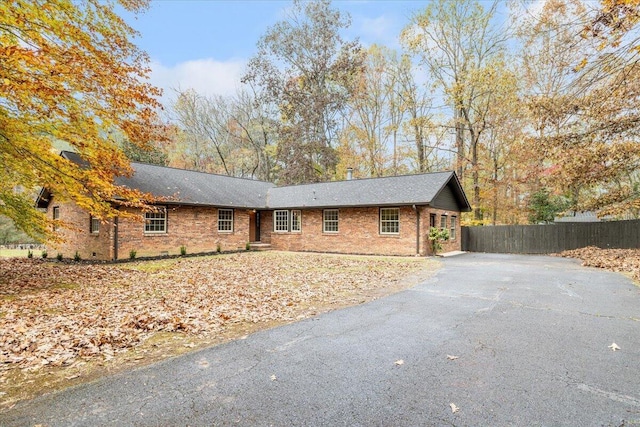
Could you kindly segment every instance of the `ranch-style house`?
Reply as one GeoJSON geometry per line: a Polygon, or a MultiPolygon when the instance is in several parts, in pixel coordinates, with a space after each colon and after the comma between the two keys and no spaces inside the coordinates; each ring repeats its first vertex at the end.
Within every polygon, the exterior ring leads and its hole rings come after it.
{"type": "MultiPolygon", "coordinates": [[[[43,188],[37,200],[37,206],[46,210],[48,217],[65,221],[76,228],[61,231],[66,242],[48,249],[50,253],[61,253],[66,257],[73,257],[76,251],[82,259],[109,260],[127,259],[133,250],[138,257],[178,254],[183,245],[190,254],[245,249],[248,242],[254,246],[267,246],[277,250],[408,256],[432,254],[428,235],[430,227],[448,228],[451,238],[443,246],[444,251],[461,250],[460,213],[472,210],[455,173],[451,171],[421,174],[286,186],[277,186],[272,183],[133,162],[134,175],[129,178],[118,178],[118,183],[163,198],[156,211],[143,213],[127,207],[118,208],[135,214],[140,220],[122,216],[102,222],[71,202],[57,201],[55,195],[43,188]]],[[[65,151],[60,155],[71,161],[82,163],[79,154],[65,151]]]]}

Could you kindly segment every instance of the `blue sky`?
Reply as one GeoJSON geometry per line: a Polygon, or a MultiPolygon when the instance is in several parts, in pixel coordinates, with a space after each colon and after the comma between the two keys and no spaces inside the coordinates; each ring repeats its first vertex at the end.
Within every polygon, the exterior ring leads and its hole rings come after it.
{"type": "MultiPolygon", "coordinates": [[[[259,0],[199,0],[155,0],[144,14],[133,16],[126,16],[127,22],[142,34],[134,42],[150,55],[153,72],[151,82],[165,90],[164,101],[172,97],[171,88],[193,88],[202,93],[227,95],[234,92],[246,63],[255,54],[257,41],[267,28],[284,18],[286,10],[292,5],[291,1],[259,0]]],[[[349,40],[359,38],[364,47],[378,42],[390,47],[399,48],[398,37],[401,30],[408,22],[412,14],[426,7],[428,1],[344,0],[333,0],[333,7],[350,14],[352,19],[352,26],[343,36],[349,40]]]]}

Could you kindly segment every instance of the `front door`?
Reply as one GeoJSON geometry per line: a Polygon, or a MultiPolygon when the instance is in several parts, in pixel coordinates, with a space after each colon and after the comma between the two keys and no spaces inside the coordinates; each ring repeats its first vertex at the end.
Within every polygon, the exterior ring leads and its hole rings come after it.
{"type": "Polygon", "coordinates": [[[250,211],[249,215],[250,221],[250,228],[249,232],[250,234],[249,238],[251,242],[260,242],[260,211],[250,211]]]}
{"type": "Polygon", "coordinates": [[[256,242],[260,242],[261,238],[260,237],[261,233],[260,228],[261,220],[260,216],[261,216],[259,211],[257,211],[254,218],[255,222],[255,232],[254,241],[256,242]]]}

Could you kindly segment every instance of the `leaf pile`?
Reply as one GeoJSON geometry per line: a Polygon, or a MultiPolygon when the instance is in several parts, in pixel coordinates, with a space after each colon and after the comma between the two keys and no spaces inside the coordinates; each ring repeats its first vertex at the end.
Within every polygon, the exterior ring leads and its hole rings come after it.
{"type": "Polygon", "coordinates": [[[640,249],[603,249],[593,246],[573,250],[563,251],[559,255],[563,257],[568,257],[580,259],[583,261],[582,265],[606,269],[612,271],[630,273],[635,281],[640,281],[640,249]]]}
{"type": "Polygon", "coordinates": [[[0,260],[0,374],[13,367],[28,368],[70,365],[79,358],[102,357],[109,360],[118,352],[134,346],[159,331],[180,332],[194,335],[219,333],[230,323],[246,322],[289,321],[301,316],[315,304],[339,303],[359,301],[358,295],[384,288],[427,266],[425,259],[327,256],[318,254],[284,253],[270,252],[266,253],[245,253],[210,257],[139,262],[119,265],[66,264],[29,259],[0,260]]]}

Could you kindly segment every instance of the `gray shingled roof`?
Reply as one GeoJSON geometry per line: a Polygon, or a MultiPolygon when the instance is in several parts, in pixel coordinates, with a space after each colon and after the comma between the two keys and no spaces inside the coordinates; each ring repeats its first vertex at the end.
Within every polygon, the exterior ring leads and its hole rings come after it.
{"type": "Polygon", "coordinates": [[[267,182],[198,172],[138,163],[131,163],[135,173],[131,178],[119,178],[116,183],[161,197],[167,197],[181,203],[197,205],[212,205],[225,207],[266,208],[267,191],[275,185],[267,182]]]}
{"type": "MultiPolygon", "coordinates": [[[[462,211],[470,211],[470,206],[455,174],[451,171],[412,175],[330,182],[278,187],[271,183],[140,163],[132,162],[131,165],[135,172],[131,178],[118,177],[116,183],[167,199],[169,203],[210,206],[264,209],[318,208],[369,206],[427,205],[431,203],[446,186],[450,187],[462,211]]],[[[85,163],[76,153],[62,152],[63,156],[79,164],[85,163]]]]}
{"type": "MultiPolygon", "coordinates": [[[[161,197],[167,198],[169,203],[225,207],[266,208],[267,190],[275,186],[271,183],[260,181],[166,167],[142,163],[130,162],[135,174],[130,178],[121,177],[116,179],[117,184],[132,188],[161,197]]],[[[69,152],[62,152],[65,157],[81,165],[83,160],[76,154],[69,152]]]]}
{"type": "MultiPolygon", "coordinates": [[[[373,206],[424,205],[430,203],[446,185],[451,184],[455,193],[459,182],[452,171],[434,173],[353,180],[270,188],[267,204],[268,208],[317,208],[340,207],[373,206]]],[[[461,205],[468,204],[463,193],[459,192],[457,196],[461,205]]]]}

